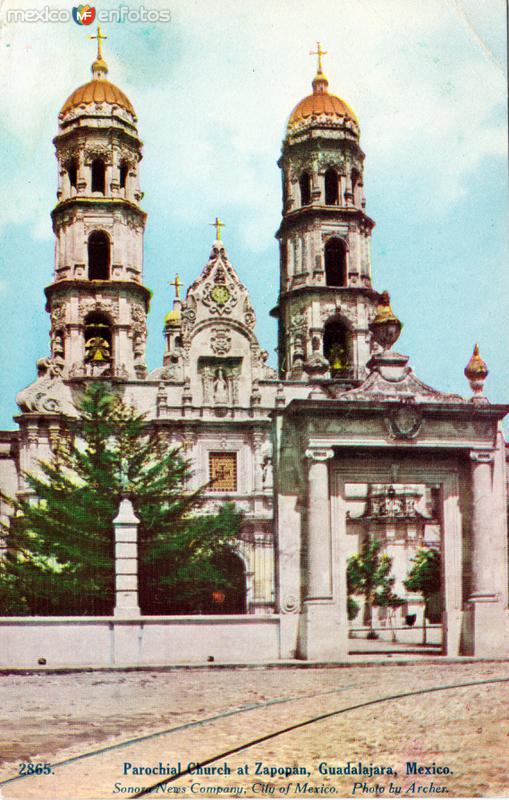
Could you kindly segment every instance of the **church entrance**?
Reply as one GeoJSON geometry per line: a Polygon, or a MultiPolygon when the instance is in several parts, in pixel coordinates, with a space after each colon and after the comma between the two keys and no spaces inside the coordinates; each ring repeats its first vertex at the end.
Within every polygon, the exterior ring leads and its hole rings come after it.
{"type": "Polygon", "coordinates": [[[463,579],[462,568],[463,533],[459,491],[461,466],[454,458],[427,458],[418,453],[401,455],[397,460],[387,456],[335,459],[331,465],[331,523],[333,539],[337,537],[340,572],[338,587],[347,595],[348,635],[348,653],[355,654],[368,652],[415,652],[457,655],[460,651],[463,579]]]}
{"type": "Polygon", "coordinates": [[[347,483],[344,487],[347,509],[346,532],[346,558],[350,654],[379,653],[440,654],[442,642],[441,546],[442,540],[440,513],[440,488],[431,484],[405,484],[395,481],[389,483],[347,483]]]}

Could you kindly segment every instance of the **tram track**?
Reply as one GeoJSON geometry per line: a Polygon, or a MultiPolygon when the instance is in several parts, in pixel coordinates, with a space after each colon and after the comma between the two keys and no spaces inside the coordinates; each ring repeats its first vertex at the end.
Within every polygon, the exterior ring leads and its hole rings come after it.
{"type": "MultiPolygon", "coordinates": [[[[338,694],[348,690],[361,688],[359,684],[349,684],[341,688],[288,697],[276,698],[257,703],[251,703],[222,711],[216,714],[176,726],[140,736],[131,738],[124,741],[109,745],[59,761],[51,761],[52,769],[63,767],[79,761],[91,758],[110,752],[127,748],[145,741],[150,741],[162,737],[201,727],[231,717],[272,706],[276,706],[308,699],[312,699],[333,694],[338,694]]],[[[36,777],[36,775],[17,775],[0,781],[0,788],[18,781],[36,777]]]]}
{"type": "Polygon", "coordinates": [[[135,799],[154,793],[158,788],[174,782],[187,776],[193,771],[206,767],[216,762],[237,754],[257,745],[267,742],[287,733],[293,732],[308,726],[352,711],[364,709],[376,705],[410,697],[469,687],[501,683],[509,683],[509,678],[497,678],[480,681],[474,681],[433,687],[381,697],[325,713],[280,729],[256,738],[230,749],[222,752],[200,762],[193,762],[192,768],[187,769],[158,782],[132,795],[135,799]]]}
{"type": "MultiPolygon", "coordinates": [[[[131,795],[135,798],[147,796],[161,787],[186,777],[194,770],[203,768],[278,737],[340,715],[385,703],[395,702],[402,699],[453,690],[504,683],[509,683],[509,677],[505,677],[446,684],[381,696],[314,716],[241,743],[232,748],[217,753],[202,761],[192,762],[192,766],[153,784],[131,795]]],[[[63,768],[74,763],[137,745],[146,742],[201,727],[246,713],[266,708],[344,693],[349,690],[362,690],[364,686],[358,683],[346,685],[340,688],[288,697],[280,697],[257,703],[251,703],[230,709],[193,721],[122,741],[58,761],[51,762],[52,769],[63,768]]],[[[0,788],[23,780],[38,777],[33,774],[15,776],[0,781],[0,788]]]]}

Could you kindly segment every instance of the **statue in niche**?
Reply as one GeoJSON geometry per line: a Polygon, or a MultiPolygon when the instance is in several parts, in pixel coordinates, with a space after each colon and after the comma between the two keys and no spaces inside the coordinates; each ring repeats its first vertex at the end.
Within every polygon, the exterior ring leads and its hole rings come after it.
{"type": "Polygon", "coordinates": [[[136,333],[134,337],[133,348],[133,353],[135,362],[143,361],[144,351],[144,345],[143,338],[140,333],[136,333]]]}
{"type": "Polygon", "coordinates": [[[214,402],[218,405],[226,405],[229,399],[228,394],[228,383],[225,377],[224,370],[220,367],[216,372],[216,376],[214,380],[214,402]]]}
{"type": "Polygon", "coordinates": [[[53,358],[63,358],[64,354],[64,349],[62,336],[60,333],[56,333],[54,338],[53,345],[53,358]]]}
{"type": "Polygon", "coordinates": [[[88,340],[85,345],[86,359],[89,362],[108,362],[111,360],[110,349],[110,345],[108,341],[102,337],[96,336],[88,340]]]}
{"type": "Polygon", "coordinates": [[[262,481],[263,489],[268,490],[273,488],[273,480],[272,459],[270,455],[266,454],[263,458],[262,465],[262,481]]]}

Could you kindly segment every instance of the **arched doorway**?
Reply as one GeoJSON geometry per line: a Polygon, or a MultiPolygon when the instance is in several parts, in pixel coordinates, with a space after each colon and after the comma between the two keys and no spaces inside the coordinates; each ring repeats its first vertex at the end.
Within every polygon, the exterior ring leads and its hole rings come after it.
{"type": "Polygon", "coordinates": [[[346,267],[346,243],[340,238],[335,237],[328,240],[325,246],[324,253],[326,286],[339,287],[346,286],[346,276],[347,272],[346,267]]]}
{"type": "MultiPolygon", "coordinates": [[[[247,591],[245,566],[241,557],[233,551],[220,553],[210,562],[224,580],[216,580],[211,576],[193,579],[181,585],[169,585],[165,578],[165,567],[144,560],[145,541],[140,540],[140,603],[143,614],[151,615],[158,614],[187,615],[216,615],[245,614],[247,609],[247,591]]],[[[170,570],[172,565],[165,565],[170,570]]]]}
{"type": "Polygon", "coordinates": [[[246,614],[246,574],[244,562],[237,553],[231,552],[221,556],[218,560],[218,565],[223,573],[227,578],[230,585],[224,589],[212,590],[210,598],[211,600],[207,613],[226,614],[246,614]]]}
{"type": "Polygon", "coordinates": [[[93,231],[90,235],[88,241],[88,274],[89,280],[108,280],[110,276],[110,241],[108,235],[103,231],[93,231]]]}

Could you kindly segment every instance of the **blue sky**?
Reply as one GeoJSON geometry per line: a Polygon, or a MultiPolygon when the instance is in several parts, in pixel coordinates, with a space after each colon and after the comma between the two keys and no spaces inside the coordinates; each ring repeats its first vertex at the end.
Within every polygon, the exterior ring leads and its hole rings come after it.
{"type": "MultiPolygon", "coordinates": [[[[149,217],[145,241],[145,283],[155,292],[149,320],[148,362],[151,369],[162,363],[162,320],[173,299],[168,283],[177,271],[188,286],[206,263],[214,231],[208,224],[218,214],[227,223],[222,235],[233,264],[250,291],[257,314],[257,333],[275,365],[276,329],[268,314],[277,299],[278,255],[274,233],[281,217],[280,174],[276,164],[287,118],[294,105],[309,92],[315,64],[308,54],[318,39],[329,52],[324,63],[332,91],[345,98],[359,116],[366,161],[365,187],[368,212],[377,223],[373,238],[373,278],[376,289],[390,291],[394,310],[405,325],[397,350],[409,354],[416,375],[433,386],[470,396],[463,369],[477,340],[490,369],[486,390],[492,402],[508,402],[509,296],[507,217],[507,135],[505,9],[504,0],[277,0],[146,0],[145,8],[171,9],[171,23],[104,23],[110,79],[126,92],[136,109],[145,146],[140,178],[149,217]]],[[[16,393],[35,378],[35,361],[48,353],[49,318],[44,311],[43,287],[51,281],[54,246],[49,214],[56,200],[56,165],[53,146],[59,108],[75,87],[87,81],[95,47],[86,37],[92,30],[74,23],[5,23],[8,8],[45,8],[46,2],[0,0],[0,123],[2,139],[0,225],[0,297],[3,323],[0,329],[1,427],[12,427],[16,393]]],[[[140,7],[133,3],[100,2],[96,8],[140,7]]],[[[54,0],[49,7],[70,9],[63,0],[54,0]]]]}

